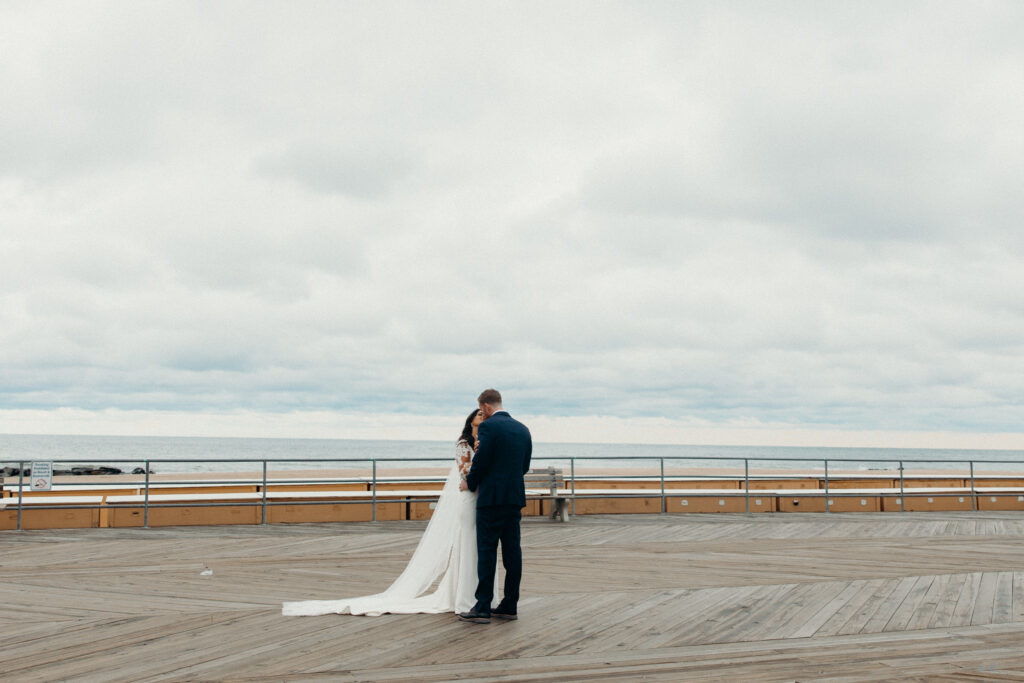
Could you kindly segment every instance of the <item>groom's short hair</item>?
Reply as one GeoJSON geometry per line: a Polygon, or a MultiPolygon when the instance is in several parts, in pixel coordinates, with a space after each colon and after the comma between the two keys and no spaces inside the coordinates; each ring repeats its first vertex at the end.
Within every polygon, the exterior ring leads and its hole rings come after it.
{"type": "Polygon", "coordinates": [[[488,389],[483,391],[478,398],[478,404],[497,405],[501,405],[502,401],[501,393],[494,389],[488,389]]]}

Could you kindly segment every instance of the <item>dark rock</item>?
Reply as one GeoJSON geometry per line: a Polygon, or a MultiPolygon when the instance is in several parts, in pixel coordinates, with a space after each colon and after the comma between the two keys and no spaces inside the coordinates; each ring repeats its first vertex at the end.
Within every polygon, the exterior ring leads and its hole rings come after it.
{"type": "MultiPolygon", "coordinates": [[[[54,468],[52,472],[52,476],[66,476],[73,475],[77,476],[90,475],[116,475],[125,473],[119,468],[108,466],[101,466],[85,465],[83,466],[74,466],[62,469],[54,468]]],[[[22,474],[25,477],[29,477],[31,473],[31,466],[26,466],[23,471],[17,467],[10,466],[6,466],[0,469],[0,477],[17,477],[22,474]]],[[[145,470],[141,468],[135,468],[133,474],[144,474],[145,470]]]]}

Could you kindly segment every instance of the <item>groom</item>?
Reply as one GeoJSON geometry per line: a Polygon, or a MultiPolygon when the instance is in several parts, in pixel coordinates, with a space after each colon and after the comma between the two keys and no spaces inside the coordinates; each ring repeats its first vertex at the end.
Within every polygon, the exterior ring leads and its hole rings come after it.
{"type": "Polygon", "coordinates": [[[532,440],[528,427],[513,419],[502,407],[502,398],[498,391],[489,388],[479,396],[478,402],[485,419],[478,428],[478,444],[469,473],[460,486],[461,490],[469,490],[478,492],[476,525],[478,564],[478,585],[475,593],[476,603],[471,611],[458,614],[459,620],[477,623],[489,623],[491,616],[507,620],[517,620],[517,607],[522,569],[520,534],[521,509],[526,505],[523,475],[529,470],[532,451],[532,440]],[[505,570],[504,595],[498,606],[491,612],[499,541],[505,570]]]}

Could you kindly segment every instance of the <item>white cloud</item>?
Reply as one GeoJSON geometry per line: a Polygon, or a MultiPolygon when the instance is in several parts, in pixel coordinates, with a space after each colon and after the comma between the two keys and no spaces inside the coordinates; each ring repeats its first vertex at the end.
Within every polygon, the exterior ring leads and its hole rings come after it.
{"type": "Polygon", "coordinates": [[[133,3],[25,3],[0,9],[0,148],[0,411],[52,411],[54,430],[68,414],[160,431],[154,420],[232,429],[215,415],[260,414],[245,424],[312,425],[303,415],[461,415],[485,385],[502,387],[529,414],[584,421],[599,434],[621,433],[621,420],[680,420],[672,438],[695,439],[715,429],[743,440],[742,424],[789,433],[1011,433],[1020,431],[1024,377],[1018,369],[1024,320],[1020,178],[1024,147],[1020,30],[1024,13],[1015,3],[840,4],[804,3],[527,4],[133,3]]]}

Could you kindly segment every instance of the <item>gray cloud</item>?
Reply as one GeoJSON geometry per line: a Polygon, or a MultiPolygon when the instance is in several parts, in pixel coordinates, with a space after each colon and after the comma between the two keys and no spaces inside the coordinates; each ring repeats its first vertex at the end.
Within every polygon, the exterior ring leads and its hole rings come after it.
{"type": "Polygon", "coordinates": [[[706,3],[478,5],[351,4],[116,3],[23,5],[0,10],[5,66],[0,72],[0,409],[148,409],[174,411],[351,411],[461,414],[482,386],[497,385],[535,414],[673,418],[711,424],[764,423],[852,429],[1019,431],[1024,310],[1018,181],[1022,173],[1021,10],[1015,3],[866,5],[706,3]]]}
{"type": "Polygon", "coordinates": [[[281,154],[261,160],[257,166],[259,172],[271,178],[290,178],[312,191],[348,195],[358,199],[386,199],[401,181],[411,173],[414,162],[403,150],[389,147],[388,143],[376,141],[358,148],[344,149],[325,148],[322,144],[310,143],[295,147],[281,154]]]}

